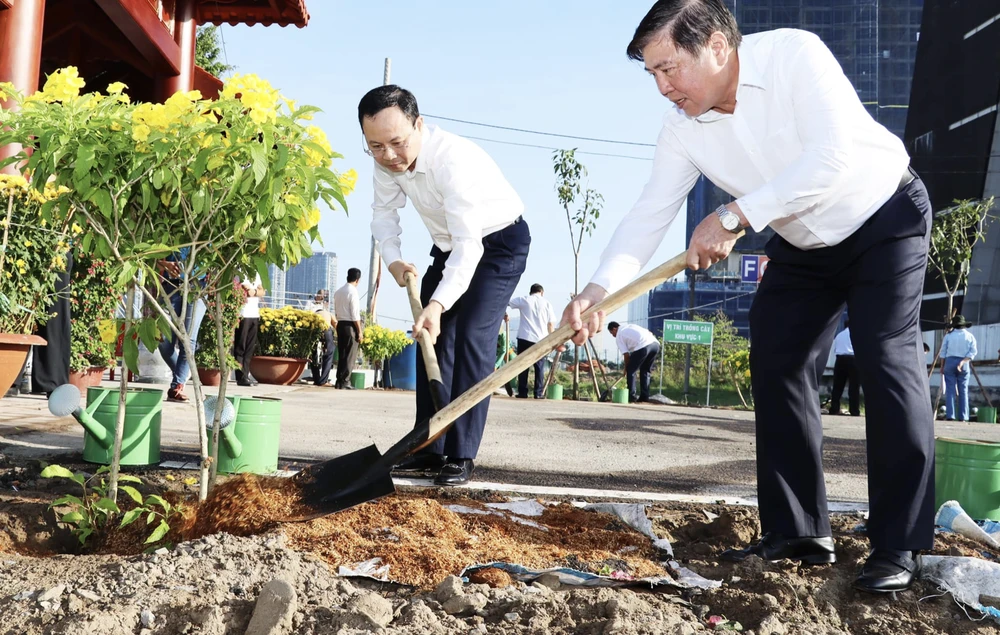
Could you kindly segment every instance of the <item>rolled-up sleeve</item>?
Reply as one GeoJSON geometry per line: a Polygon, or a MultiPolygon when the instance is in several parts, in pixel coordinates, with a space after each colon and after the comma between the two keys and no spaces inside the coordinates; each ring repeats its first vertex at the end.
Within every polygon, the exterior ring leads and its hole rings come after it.
{"type": "Polygon", "coordinates": [[[371,225],[371,231],[373,236],[378,243],[379,252],[383,260],[388,264],[402,259],[400,238],[402,231],[398,210],[406,205],[406,196],[400,187],[385,170],[376,165],[374,171],[373,181],[374,193],[374,201],[372,205],[373,215],[371,225]]]}
{"type": "Polygon", "coordinates": [[[675,137],[665,126],[658,138],[653,162],[652,173],[638,200],[616,229],[602,255],[600,265],[590,281],[612,293],[628,283],[647,263],[660,244],[666,232],[699,176],[699,171],[680,147],[675,137]]]}
{"type": "Polygon", "coordinates": [[[853,151],[851,122],[856,120],[853,110],[861,107],[854,89],[831,52],[815,34],[802,32],[799,48],[776,59],[785,67],[778,70],[780,84],[786,87],[791,95],[796,131],[803,149],[799,157],[763,186],[739,198],[736,202],[754,230],[759,232],[774,220],[806,212],[837,194],[839,186],[848,173],[853,151]]]}
{"type": "Polygon", "coordinates": [[[448,231],[451,237],[452,249],[445,263],[442,278],[431,299],[438,302],[448,311],[468,288],[484,252],[483,237],[485,221],[480,210],[485,208],[480,201],[483,192],[490,190],[479,186],[479,175],[474,165],[450,160],[442,165],[435,171],[442,197],[448,231]]]}

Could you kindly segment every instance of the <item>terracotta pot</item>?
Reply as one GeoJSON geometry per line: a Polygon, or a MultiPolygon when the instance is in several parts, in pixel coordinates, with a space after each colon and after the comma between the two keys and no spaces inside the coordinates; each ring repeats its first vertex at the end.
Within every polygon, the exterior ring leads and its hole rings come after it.
{"type": "Polygon", "coordinates": [[[308,359],[262,356],[254,356],[250,364],[251,373],[259,382],[267,384],[288,385],[295,383],[303,373],[308,363],[308,359]]]}
{"type": "Polygon", "coordinates": [[[69,383],[76,386],[80,391],[85,397],[88,387],[95,386],[99,386],[102,380],[105,369],[104,367],[92,367],[83,371],[71,371],[69,377],[69,383]]]}
{"type": "Polygon", "coordinates": [[[26,359],[31,345],[44,346],[48,343],[42,338],[34,335],[28,335],[4,333],[0,333],[0,399],[2,399],[17,377],[26,359]]]}
{"type": "Polygon", "coordinates": [[[198,368],[198,373],[202,386],[217,387],[221,384],[221,371],[218,369],[208,369],[198,368]]]}

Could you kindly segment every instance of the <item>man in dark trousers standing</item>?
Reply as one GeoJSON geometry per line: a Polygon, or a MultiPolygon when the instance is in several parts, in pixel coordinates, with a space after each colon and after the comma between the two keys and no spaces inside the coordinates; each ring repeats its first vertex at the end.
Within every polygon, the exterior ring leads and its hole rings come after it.
{"type": "MultiPolygon", "coordinates": [[[[517,353],[521,354],[554,330],[556,320],[554,311],[550,303],[544,297],[544,290],[541,284],[536,283],[531,286],[529,295],[510,299],[508,306],[519,311],[520,317],[517,335],[517,353]]],[[[544,379],[544,357],[534,364],[534,383],[533,392],[535,400],[543,398],[544,379]]],[[[529,369],[518,375],[518,398],[527,399],[529,369]]]]}
{"type": "Polygon", "coordinates": [[[630,402],[649,403],[651,378],[651,368],[660,352],[660,344],[654,335],[646,329],[635,325],[620,326],[618,322],[611,321],[607,327],[609,332],[616,340],[617,347],[623,355],[624,366],[630,402]],[[640,384],[636,387],[636,375],[638,371],[640,384]]]}
{"type": "Polygon", "coordinates": [[[849,321],[844,330],[839,333],[834,340],[835,365],[834,369],[830,408],[830,415],[839,415],[842,394],[846,384],[848,388],[849,404],[849,411],[852,416],[860,416],[860,386],[854,351],[850,333],[849,321]]]}
{"type": "Polygon", "coordinates": [[[59,277],[56,284],[56,294],[51,305],[45,308],[49,316],[46,322],[37,328],[36,334],[46,340],[46,346],[32,346],[31,392],[35,394],[49,394],[62,384],[68,383],[70,370],[71,324],[70,282],[73,263],[72,252],[66,254],[66,270],[59,277]]]}
{"type": "Polygon", "coordinates": [[[815,34],[790,28],[742,36],[723,0],[659,0],[641,21],[626,54],[643,64],[670,103],[657,144],[650,181],[614,233],[591,282],[565,310],[563,319],[577,330],[577,343],[600,329],[603,316],[597,313],[584,324],[579,314],[634,277],[654,253],[698,177],[703,174],[736,199],[705,218],[693,231],[686,261],[691,270],[705,269],[729,254],[742,227],[773,228],[777,234],[767,246],[768,263],[750,311],[752,387],[756,404],[757,480],[763,541],[745,549],[723,552],[724,560],[742,560],[754,554],[768,561],[789,558],[811,564],[835,562],[822,465],[823,433],[818,384],[844,307],[849,311],[857,364],[866,399],[869,498],[871,510],[866,532],[873,549],[854,583],[859,590],[885,593],[909,588],[921,569],[919,552],[934,546],[934,433],[927,377],[922,371],[919,315],[931,224],[931,209],[925,186],[909,168],[909,158],[901,141],[871,117],[831,52],[815,34]]]}
{"type": "MultiPolygon", "coordinates": [[[[444,387],[455,398],[489,375],[494,369],[497,333],[509,300],[525,268],[531,236],[527,224],[522,220],[523,204],[494,161],[475,143],[422,121],[414,94],[395,85],[374,88],[361,99],[358,110],[367,152],[375,159],[372,231],[391,274],[400,286],[405,286],[405,273],[419,274],[415,266],[402,259],[400,213],[408,198],[430,233],[434,246],[431,251],[432,262],[421,281],[421,302],[424,308],[412,328],[415,339],[425,329],[435,346],[444,387]]],[[[490,404],[487,398],[459,418],[446,434],[396,467],[401,470],[437,472],[436,485],[462,485],[471,479],[490,404]]],[[[434,408],[424,364],[417,363],[416,422],[432,416],[434,408]]]]}
{"type": "Polygon", "coordinates": [[[234,355],[239,366],[235,371],[238,386],[255,386],[259,383],[252,375],[250,369],[250,363],[256,352],[259,331],[260,305],[260,300],[266,293],[258,273],[253,280],[243,280],[239,283],[246,293],[246,299],[241,311],[241,315],[234,339],[234,355]]]}
{"type": "MultiPolygon", "coordinates": [[[[339,357],[335,388],[352,390],[351,377],[355,366],[359,346],[363,338],[361,320],[360,303],[357,288],[362,273],[359,268],[349,268],[347,278],[347,283],[334,293],[334,316],[336,321],[337,343],[339,357]]],[[[324,357],[324,375],[328,375],[330,363],[332,365],[332,351],[329,360],[324,357]]]]}

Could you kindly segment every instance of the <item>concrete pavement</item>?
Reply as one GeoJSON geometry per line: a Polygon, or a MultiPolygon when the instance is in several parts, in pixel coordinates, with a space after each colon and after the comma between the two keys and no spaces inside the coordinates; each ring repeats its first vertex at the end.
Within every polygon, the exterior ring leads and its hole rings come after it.
{"type": "MultiPolygon", "coordinates": [[[[478,480],[529,485],[651,491],[678,494],[749,497],[755,494],[755,451],[753,414],[748,412],[642,404],[622,405],[564,401],[522,400],[495,396],[477,466],[478,480]]],[[[342,391],[301,385],[242,388],[229,384],[228,393],[279,397],[284,401],[280,453],[282,460],[299,463],[334,457],[372,443],[386,449],[411,428],[415,410],[413,393],[398,391],[342,391]]],[[[23,455],[48,455],[82,450],[82,428],[70,418],[59,420],[48,414],[44,398],[25,396],[0,400],[0,452],[23,455]]],[[[825,464],[830,500],[867,501],[864,419],[824,416],[825,464]]],[[[162,414],[162,450],[195,454],[198,446],[194,405],[166,403],[162,414]]],[[[941,436],[1000,441],[1000,425],[937,423],[936,433],[941,436]]]]}

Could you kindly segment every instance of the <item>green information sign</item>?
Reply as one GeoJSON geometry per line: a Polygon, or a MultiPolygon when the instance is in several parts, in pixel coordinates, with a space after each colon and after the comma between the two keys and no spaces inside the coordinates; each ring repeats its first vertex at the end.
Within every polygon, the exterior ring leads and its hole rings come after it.
{"type": "Polygon", "coordinates": [[[669,343],[712,345],[714,330],[714,323],[708,322],[669,320],[664,320],[663,329],[663,341],[669,343]]]}

